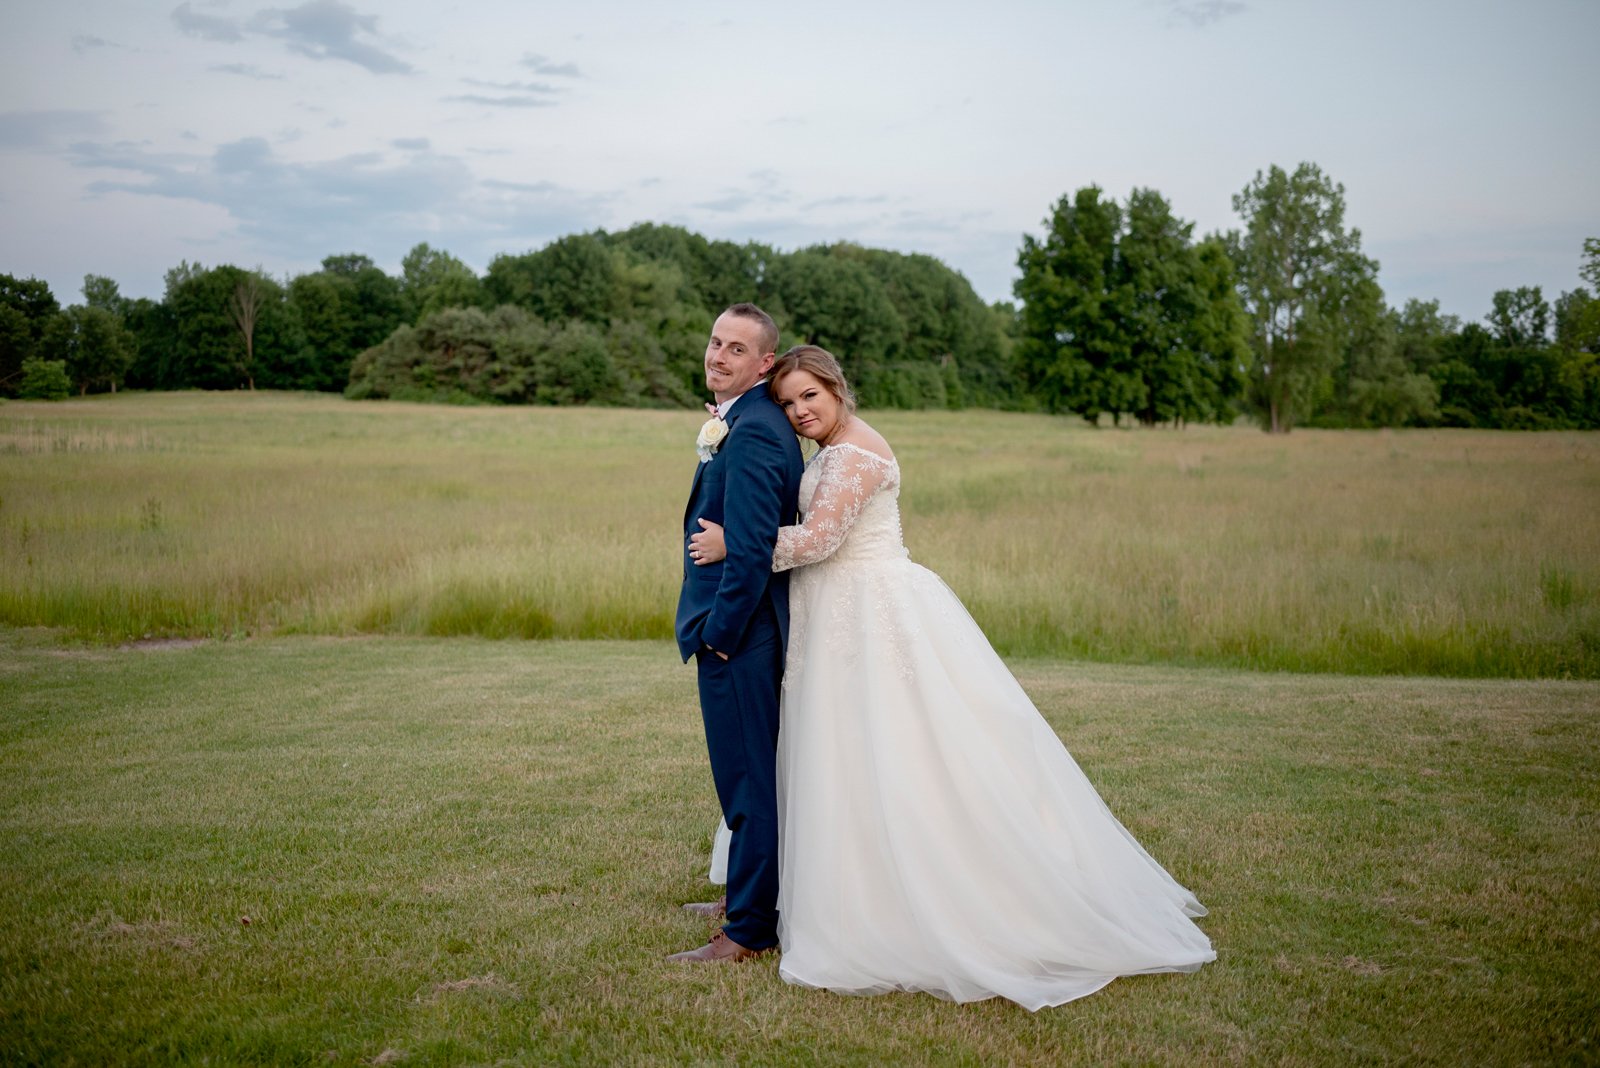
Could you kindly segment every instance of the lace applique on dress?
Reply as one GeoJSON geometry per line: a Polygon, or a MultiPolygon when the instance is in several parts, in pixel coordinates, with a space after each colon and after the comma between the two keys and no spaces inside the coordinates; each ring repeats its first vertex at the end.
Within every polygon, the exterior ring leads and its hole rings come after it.
{"type": "MultiPolygon", "coordinates": [[[[889,611],[891,589],[902,573],[894,566],[907,563],[898,510],[899,464],[858,446],[843,443],[823,449],[808,466],[799,489],[803,523],[780,528],[772,565],[775,572],[798,567],[790,586],[790,637],[784,687],[797,675],[812,640],[808,634],[813,625],[822,629],[819,639],[830,657],[841,663],[852,661],[857,654],[849,622],[866,609],[879,618],[889,611]],[[842,581],[830,582],[827,576],[841,577],[845,572],[852,576],[842,581]],[[865,587],[877,591],[863,599],[860,594],[865,587]]],[[[888,627],[895,669],[903,676],[911,670],[900,649],[901,637],[895,627],[888,627]]]]}
{"type": "MultiPolygon", "coordinates": [[[[781,571],[823,561],[838,551],[865,508],[880,490],[899,486],[899,471],[897,463],[856,445],[847,443],[826,447],[814,457],[802,480],[801,495],[804,517],[802,524],[779,528],[771,569],[781,571]]],[[[894,535],[898,538],[898,518],[894,535]]]]}

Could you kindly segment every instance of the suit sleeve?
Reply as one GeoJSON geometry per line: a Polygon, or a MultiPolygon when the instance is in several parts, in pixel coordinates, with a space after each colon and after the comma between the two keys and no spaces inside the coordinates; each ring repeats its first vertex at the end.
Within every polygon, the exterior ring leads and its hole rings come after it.
{"type": "Polygon", "coordinates": [[[779,527],[791,517],[784,514],[784,496],[787,459],[779,429],[767,420],[748,418],[740,420],[728,439],[739,436],[737,447],[725,448],[724,537],[727,553],[718,590],[712,609],[701,627],[701,641],[719,651],[730,653],[738,647],[771,578],[771,564],[779,527]]]}

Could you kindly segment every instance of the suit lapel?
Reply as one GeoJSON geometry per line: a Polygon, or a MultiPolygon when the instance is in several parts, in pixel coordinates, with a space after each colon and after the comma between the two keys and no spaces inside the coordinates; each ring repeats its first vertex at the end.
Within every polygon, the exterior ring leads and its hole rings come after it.
{"type": "MultiPolygon", "coordinates": [[[[734,405],[726,420],[729,436],[725,437],[721,447],[725,447],[733,432],[736,422],[749,411],[752,404],[769,400],[768,387],[764,381],[740,397],[739,403],[734,405]]],[[[710,461],[698,463],[692,484],[690,498],[685,510],[684,522],[687,529],[695,508],[701,482],[705,470],[711,463],[715,463],[721,448],[710,461]]]]}

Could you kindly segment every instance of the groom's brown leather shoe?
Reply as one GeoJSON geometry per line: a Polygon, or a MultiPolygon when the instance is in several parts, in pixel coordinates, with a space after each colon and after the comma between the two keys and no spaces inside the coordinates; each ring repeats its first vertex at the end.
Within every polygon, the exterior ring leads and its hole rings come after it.
{"type": "Polygon", "coordinates": [[[727,897],[724,895],[714,902],[694,902],[682,904],[682,909],[709,920],[721,919],[725,917],[727,897]]]}
{"type": "Polygon", "coordinates": [[[757,957],[769,951],[748,949],[731,940],[722,930],[718,930],[712,937],[709,943],[697,949],[673,954],[666,958],[668,962],[689,964],[712,963],[736,963],[757,957]]]}

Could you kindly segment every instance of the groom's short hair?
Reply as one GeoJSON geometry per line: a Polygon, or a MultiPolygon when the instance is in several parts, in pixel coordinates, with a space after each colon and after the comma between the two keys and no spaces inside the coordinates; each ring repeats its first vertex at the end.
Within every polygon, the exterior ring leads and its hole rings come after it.
{"type": "Polygon", "coordinates": [[[753,303],[741,302],[728,306],[722,314],[748,319],[758,324],[760,328],[760,355],[775,353],[779,339],[779,331],[773,319],[763,310],[753,303]]]}

